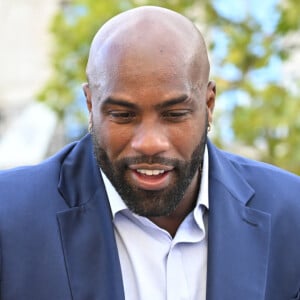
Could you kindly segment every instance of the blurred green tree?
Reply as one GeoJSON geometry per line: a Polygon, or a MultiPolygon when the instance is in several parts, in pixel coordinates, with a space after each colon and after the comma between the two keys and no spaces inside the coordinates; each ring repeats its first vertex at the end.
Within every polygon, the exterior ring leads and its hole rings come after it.
{"type": "MultiPolygon", "coordinates": [[[[257,10],[251,14],[251,8],[244,15],[234,18],[219,11],[216,6],[207,6],[208,16],[206,22],[217,36],[221,37],[225,44],[225,50],[223,55],[217,55],[215,76],[224,106],[216,123],[216,140],[224,148],[234,148],[238,151],[246,145],[250,146],[255,156],[261,160],[277,165],[296,173],[300,175],[300,121],[298,117],[300,110],[299,82],[288,82],[284,76],[283,69],[283,64],[296,49],[300,34],[300,21],[299,17],[300,7],[296,0],[275,2],[268,10],[262,12],[259,20],[257,10]],[[227,120],[230,135],[222,129],[227,120]]],[[[214,40],[212,44],[213,49],[218,48],[218,40],[214,40]]]]}
{"type": "MultiPolygon", "coordinates": [[[[187,16],[200,26],[209,43],[212,59],[212,75],[217,84],[220,104],[214,124],[213,138],[217,144],[226,149],[236,145],[234,151],[238,151],[248,145],[257,158],[280,166],[296,173],[300,174],[300,119],[296,117],[300,109],[300,100],[297,96],[299,83],[288,84],[281,75],[281,65],[294,49],[295,45],[286,41],[299,30],[299,18],[300,8],[297,0],[274,1],[269,11],[258,13],[246,8],[247,2],[242,2],[244,7],[236,8],[237,1],[229,1],[224,8],[224,1],[210,0],[199,1],[195,0],[115,0],[107,1],[85,0],[67,1],[54,18],[51,27],[54,39],[54,46],[52,55],[53,75],[38,96],[39,100],[45,102],[56,112],[60,119],[64,120],[78,95],[81,83],[86,80],[84,71],[87,60],[90,43],[94,34],[104,22],[114,15],[127,9],[142,5],[157,5],[172,9],[187,16]],[[268,28],[263,25],[269,20],[268,28]]],[[[82,109],[72,110],[72,114],[83,120],[85,115],[82,109]]]]}

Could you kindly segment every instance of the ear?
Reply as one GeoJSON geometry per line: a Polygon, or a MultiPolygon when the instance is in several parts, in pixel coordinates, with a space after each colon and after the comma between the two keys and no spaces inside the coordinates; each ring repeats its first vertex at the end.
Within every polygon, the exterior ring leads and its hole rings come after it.
{"type": "Polygon", "coordinates": [[[213,115],[214,108],[215,104],[216,92],[216,85],[214,81],[209,81],[207,89],[207,96],[206,101],[208,113],[208,121],[211,123],[213,119],[212,115],[213,115]]]}
{"type": "Polygon", "coordinates": [[[89,112],[91,113],[92,108],[91,93],[89,86],[89,84],[87,83],[83,83],[82,86],[84,94],[86,98],[86,102],[87,106],[89,112]]]}

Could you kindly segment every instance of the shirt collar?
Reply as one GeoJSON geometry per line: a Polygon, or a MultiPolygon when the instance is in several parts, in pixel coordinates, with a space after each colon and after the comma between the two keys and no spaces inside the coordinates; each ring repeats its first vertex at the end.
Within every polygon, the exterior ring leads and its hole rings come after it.
{"type": "Polygon", "coordinates": [[[207,145],[205,148],[203,162],[202,170],[201,181],[200,187],[198,195],[197,204],[196,206],[202,205],[207,209],[209,209],[209,200],[208,193],[209,169],[209,161],[207,145]]]}
{"type": "MultiPolygon", "coordinates": [[[[101,173],[104,183],[111,209],[113,218],[115,218],[116,214],[124,210],[129,210],[119,194],[114,187],[110,181],[100,168],[101,173]]],[[[201,182],[196,205],[195,210],[203,205],[207,209],[209,209],[208,188],[208,172],[209,168],[208,163],[209,162],[208,155],[208,150],[206,145],[205,149],[202,169],[201,182]]]]}

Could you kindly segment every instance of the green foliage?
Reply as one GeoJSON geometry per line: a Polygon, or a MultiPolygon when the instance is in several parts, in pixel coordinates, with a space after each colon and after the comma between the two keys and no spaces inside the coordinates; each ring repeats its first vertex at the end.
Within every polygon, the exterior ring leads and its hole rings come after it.
{"type": "Polygon", "coordinates": [[[260,154],[261,159],[267,162],[278,165],[295,172],[299,172],[300,152],[299,153],[300,145],[299,135],[300,133],[300,121],[298,117],[300,106],[300,99],[287,94],[286,90],[282,87],[273,85],[269,85],[260,92],[249,105],[244,106],[240,105],[236,106],[234,111],[233,128],[235,133],[236,139],[243,141],[245,144],[254,146],[260,154]]]}
{"type": "MultiPolygon", "coordinates": [[[[271,29],[266,30],[253,14],[248,13],[242,20],[237,21],[223,16],[214,5],[209,6],[210,15],[207,19],[207,24],[217,32],[221,32],[226,41],[226,53],[217,62],[217,69],[218,73],[214,74],[219,90],[219,96],[226,95],[224,107],[215,123],[217,133],[215,137],[217,143],[225,148],[230,147],[232,143],[252,147],[254,155],[264,161],[277,165],[294,172],[300,174],[300,130],[298,116],[300,109],[300,99],[295,95],[299,91],[299,83],[294,82],[293,85],[284,85],[281,74],[268,78],[260,74],[270,72],[266,70],[275,61],[283,62],[288,59],[291,52],[298,45],[285,43],[288,36],[297,32],[299,37],[300,23],[299,15],[300,8],[297,0],[281,1],[269,14],[277,15],[277,20],[271,29]],[[228,135],[222,133],[225,118],[230,120],[230,127],[233,138],[229,138],[229,144],[226,140],[228,135]],[[235,76],[231,77],[224,72],[229,66],[235,70],[235,76]],[[298,86],[295,93],[291,92],[292,87],[298,86]]],[[[215,40],[211,45],[212,52],[219,44],[215,40]]],[[[281,65],[274,71],[281,72],[281,65]]]]}
{"type": "MultiPolygon", "coordinates": [[[[206,34],[212,55],[213,75],[214,79],[217,83],[219,97],[225,100],[221,111],[216,111],[217,117],[214,123],[214,138],[217,143],[225,148],[234,143],[251,146],[260,159],[277,165],[300,174],[300,119],[296,117],[300,109],[300,101],[294,94],[290,92],[290,88],[283,85],[279,75],[269,79],[261,75],[275,61],[282,62],[288,58],[295,45],[285,45],[284,38],[299,29],[299,23],[300,7],[297,0],[290,0],[280,1],[271,12],[266,12],[266,19],[272,15],[275,19],[274,26],[266,30],[256,16],[249,12],[242,18],[234,18],[227,16],[219,9],[216,0],[171,0],[167,1],[157,0],[112,0],[108,1],[86,0],[73,0],[60,11],[54,18],[51,29],[54,40],[54,47],[52,57],[53,75],[39,96],[40,100],[45,102],[56,111],[60,118],[64,119],[69,107],[78,96],[78,87],[86,80],[84,72],[90,44],[94,34],[104,22],[114,15],[127,9],[142,5],[159,5],[183,13],[198,24],[204,25],[207,30],[206,34]],[[228,125],[227,129],[223,122],[226,117],[228,125]],[[234,75],[228,75],[229,68],[234,75]],[[227,138],[229,130],[232,138],[227,138]],[[223,52],[218,49],[224,47],[223,52]]],[[[230,4],[234,11],[234,1],[230,4]]]]}

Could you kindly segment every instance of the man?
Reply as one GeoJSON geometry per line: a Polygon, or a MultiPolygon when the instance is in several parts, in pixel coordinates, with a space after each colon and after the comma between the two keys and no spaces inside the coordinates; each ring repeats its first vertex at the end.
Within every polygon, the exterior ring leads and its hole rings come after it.
{"type": "Polygon", "coordinates": [[[298,177],[277,168],[220,151],[206,139],[214,108],[216,88],[214,82],[209,81],[209,66],[205,44],[201,35],[191,22],[177,13],[159,7],[140,7],[121,14],[108,21],[98,32],[92,43],[87,69],[88,82],[84,87],[90,118],[90,134],[65,148],[60,152],[39,165],[2,172],[0,176],[1,299],[13,299],[144,300],[180,299],[215,300],[269,300],[300,299],[300,217],[300,181],[298,177]]]}

